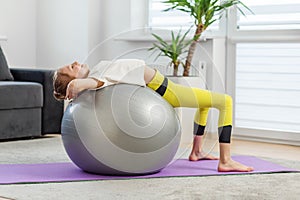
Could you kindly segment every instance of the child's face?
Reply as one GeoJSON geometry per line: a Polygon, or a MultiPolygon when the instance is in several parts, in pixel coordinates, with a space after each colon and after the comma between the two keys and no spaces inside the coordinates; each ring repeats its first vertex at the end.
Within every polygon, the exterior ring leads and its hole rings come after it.
{"type": "Polygon", "coordinates": [[[81,64],[76,61],[75,62],[69,65],[67,65],[58,69],[58,71],[68,75],[71,77],[80,78],[85,78],[87,77],[89,72],[89,68],[88,65],[84,64],[81,64]]]}

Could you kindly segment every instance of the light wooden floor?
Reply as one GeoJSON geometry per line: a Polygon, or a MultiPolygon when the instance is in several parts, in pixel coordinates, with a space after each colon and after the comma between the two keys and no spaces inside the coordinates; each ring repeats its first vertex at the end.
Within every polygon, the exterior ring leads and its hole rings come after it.
{"type": "Polygon", "coordinates": [[[232,153],[250,155],[267,157],[274,158],[291,160],[295,160],[300,161],[300,147],[288,145],[274,144],[260,142],[256,142],[239,140],[234,140],[233,142],[232,149],[232,153]]]}
{"type": "MultiPolygon", "coordinates": [[[[251,141],[239,140],[235,139],[232,142],[231,154],[247,155],[263,157],[266,157],[278,159],[282,159],[300,161],[300,147],[294,146],[289,145],[275,144],[260,142],[251,141]]],[[[203,142],[203,148],[206,152],[211,150],[211,148],[213,152],[219,152],[218,145],[219,144],[215,141],[217,140],[209,139],[205,139],[203,142]]],[[[191,146],[191,144],[182,144],[182,146],[191,146]]]]}

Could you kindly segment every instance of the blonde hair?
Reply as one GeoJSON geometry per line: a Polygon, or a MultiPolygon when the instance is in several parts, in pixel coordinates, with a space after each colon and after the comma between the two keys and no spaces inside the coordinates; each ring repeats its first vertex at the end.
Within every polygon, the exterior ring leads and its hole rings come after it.
{"type": "Polygon", "coordinates": [[[70,81],[71,81],[76,78],[64,73],[63,73],[58,70],[54,72],[53,79],[53,89],[54,89],[53,93],[54,97],[58,100],[64,100],[66,96],[66,93],[67,87],[70,81]]]}

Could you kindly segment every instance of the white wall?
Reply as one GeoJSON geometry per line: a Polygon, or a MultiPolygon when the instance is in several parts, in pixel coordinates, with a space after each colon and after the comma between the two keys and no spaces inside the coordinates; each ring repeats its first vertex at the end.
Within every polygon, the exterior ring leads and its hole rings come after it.
{"type": "Polygon", "coordinates": [[[104,18],[102,16],[102,10],[104,9],[103,2],[104,1],[94,0],[88,0],[88,50],[90,51],[98,44],[103,40],[104,36],[103,31],[104,27],[103,26],[104,22],[104,18]]]}
{"type": "Polygon", "coordinates": [[[138,29],[143,28],[147,21],[147,0],[78,0],[74,1],[70,0],[0,0],[0,36],[6,36],[8,41],[0,43],[3,47],[7,57],[12,67],[25,67],[54,68],[76,60],[94,65],[103,59],[113,59],[122,56],[128,52],[143,47],[148,48],[150,43],[146,44],[115,40],[115,37],[119,37],[121,33],[127,33],[134,29],[138,29]]]}
{"type": "Polygon", "coordinates": [[[37,7],[37,61],[36,63],[38,67],[57,67],[74,61],[75,60],[81,61],[86,57],[88,50],[88,2],[85,0],[75,0],[77,1],[69,0],[37,0],[37,7]]]}
{"type": "MultiPolygon", "coordinates": [[[[98,39],[98,43],[90,43],[89,55],[87,61],[92,66],[99,62],[100,60],[105,59],[113,59],[114,55],[120,52],[119,48],[113,45],[114,41],[114,37],[122,32],[130,30],[130,0],[106,0],[102,1],[99,9],[100,13],[98,16],[99,17],[98,21],[93,22],[101,24],[101,28],[99,34],[101,34],[98,39]]],[[[95,31],[91,23],[90,31],[95,31]]],[[[93,34],[95,33],[90,33],[93,34]]]]}
{"type": "Polygon", "coordinates": [[[147,5],[148,5],[146,0],[104,0],[101,4],[101,12],[100,18],[101,28],[101,42],[96,45],[89,55],[89,62],[92,66],[98,62],[103,59],[114,59],[126,56],[130,51],[144,47],[149,48],[149,42],[143,43],[130,42],[122,40],[116,40],[122,36],[122,35],[134,32],[139,31],[144,28],[147,21],[147,5]]]}
{"type": "Polygon", "coordinates": [[[105,38],[103,33],[104,15],[104,10],[109,16],[109,12],[104,9],[105,1],[93,0],[75,0],[77,1],[68,0],[0,0],[0,37],[4,36],[9,39],[6,41],[1,40],[0,43],[4,50],[11,67],[27,67],[50,68],[55,68],[62,65],[76,60],[83,61],[87,58],[90,51],[105,38]]]}
{"type": "Polygon", "coordinates": [[[0,0],[0,36],[5,36],[9,39],[6,41],[1,41],[0,45],[3,47],[5,53],[10,66],[16,66],[20,67],[31,66],[35,66],[36,62],[36,4],[36,0],[0,0]]]}

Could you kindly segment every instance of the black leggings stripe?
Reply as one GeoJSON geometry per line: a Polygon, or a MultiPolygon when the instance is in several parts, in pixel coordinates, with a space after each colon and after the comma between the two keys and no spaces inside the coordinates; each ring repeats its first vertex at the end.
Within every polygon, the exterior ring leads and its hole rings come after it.
{"type": "Polygon", "coordinates": [[[162,84],[161,84],[159,88],[155,90],[155,91],[161,95],[162,97],[164,95],[167,89],[168,85],[168,79],[165,77],[162,84]]]}

